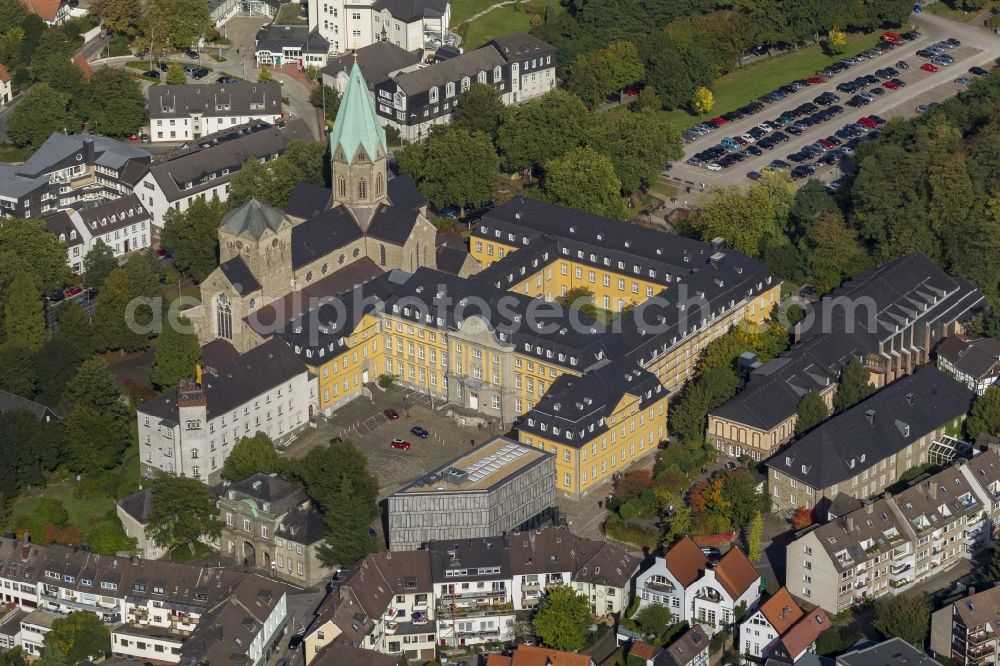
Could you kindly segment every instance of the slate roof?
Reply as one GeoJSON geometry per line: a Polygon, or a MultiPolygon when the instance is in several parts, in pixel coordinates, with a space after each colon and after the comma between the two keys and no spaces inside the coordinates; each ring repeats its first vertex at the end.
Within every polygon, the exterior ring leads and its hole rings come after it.
{"type": "Polygon", "coordinates": [[[48,407],[42,404],[22,397],[4,390],[0,390],[0,413],[15,411],[20,410],[27,411],[40,420],[48,421],[55,418],[55,413],[48,407]]]}
{"type": "Polygon", "coordinates": [[[292,268],[297,269],[344,246],[363,237],[362,231],[346,206],[336,206],[319,213],[292,228],[292,268]]]}
{"type": "Polygon", "coordinates": [[[319,53],[326,54],[329,48],[329,43],[319,34],[318,27],[310,31],[308,26],[300,25],[284,25],[268,24],[259,29],[255,37],[256,43],[255,52],[268,51],[274,53],[282,53],[284,48],[299,49],[304,53],[319,53]]]}
{"type": "Polygon", "coordinates": [[[219,225],[227,227],[229,231],[239,235],[248,234],[258,241],[268,229],[277,233],[286,221],[282,211],[262,203],[253,198],[241,206],[225,213],[219,225]]]}
{"type": "Polygon", "coordinates": [[[459,274],[470,254],[467,247],[467,242],[458,235],[445,232],[439,232],[436,237],[436,265],[438,270],[455,275],[459,274]]]}
{"type": "Polygon", "coordinates": [[[942,666],[938,662],[906,642],[899,638],[892,638],[883,642],[838,656],[836,660],[837,666],[884,666],[889,663],[895,666],[942,666]]]}
{"type": "Polygon", "coordinates": [[[393,77],[393,81],[406,95],[411,96],[427,91],[432,87],[440,87],[449,82],[455,82],[466,76],[475,81],[480,71],[491,72],[497,67],[505,65],[505,61],[493,46],[488,45],[464,53],[456,57],[438,62],[426,67],[401,73],[393,77]]]}
{"type": "Polygon", "coordinates": [[[512,575],[555,573],[569,571],[573,582],[582,582],[620,587],[627,586],[640,565],[641,560],[619,546],[606,542],[587,539],[574,534],[563,527],[550,527],[546,529],[507,533],[507,537],[512,575]]]}
{"type": "Polygon", "coordinates": [[[509,62],[529,57],[534,54],[554,54],[555,48],[549,44],[529,34],[523,33],[511,33],[494,38],[491,42],[503,58],[509,62]]]}
{"type": "Polygon", "coordinates": [[[441,18],[447,9],[447,0],[375,0],[372,6],[373,11],[380,11],[387,9],[394,18],[407,23],[423,18],[441,18]]]}
{"type": "MultiPolygon", "coordinates": [[[[377,41],[358,50],[356,55],[358,65],[370,89],[376,84],[388,79],[391,74],[400,70],[417,65],[422,61],[420,51],[410,52],[388,41],[377,41]]],[[[350,72],[355,60],[353,53],[330,59],[328,65],[322,70],[325,75],[335,77],[341,72],[350,72]]]]}
{"type": "Polygon", "coordinates": [[[982,378],[996,374],[1000,371],[1000,340],[993,338],[986,338],[975,340],[969,340],[964,336],[950,336],[941,343],[937,350],[937,356],[947,360],[960,371],[976,378],[982,378]]]}
{"type": "Polygon", "coordinates": [[[940,426],[965,415],[971,406],[975,393],[934,367],[925,367],[913,374],[898,380],[857,405],[828,419],[767,461],[767,466],[817,489],[824,489],[851,478],[884,459],[898,452],[940,426]]]}
{"type": "Polygon", "coordinates": [[[148,487],[138,492],[119,500],[118,504],[125,512],[139,523],[144,525],[148,522],[154,503],[152,490],[148,487]]]}
{"type": "MultiPolygon", "coordinates": [[[[203,370],[202,386],[207,402],[207,417],[211,419],[236,407],[307,370],[305,366],[285,343],[278,339],[271,339],[241,355],[237,361],[215,368],[203,370]]],[[[140,406],[137,412],[178,423],[177,399],[179,390],[173,389],[162,394],[140,406]]]]}
{"type": "Polygon", "coordinates": [[[129,194],[119,198],[101,203],[97,205],[79,209],[76,213],[89,231],[94,234],[103,234],[133,225],[151,220],[150,214],[135,194],[129,194]]]}
{"type": "Polygon", "coordinates": [[[326,526],[320,513],[316,509],[296,507],[287,513],[275,531],[276,536],[298,543],[308,545],[317,543],[325,538],[327,533],[326,526]]]}
{"type": "Polygon", "coordinates": [[[430,558],[431,576],[433,582],[460,582],[510,578],[512,574],[510,559],[509,545],[503,536],[429,542],[427,549],[430,558]],[[481,575],[476,571],[480,568],[492,568],[498,566],[501,572],[481,575]],[[462,569],[467,571],[466,576],[446,576],[444,571],[462,569]]]}
{"type": "Polygon", "coordinates": [[[259,117],[280,115],[282,111],[281,86],[277,81],[261,82],[241,82],[232,83],[192,84],[170,84],[151,86],[148,90],[148,108],[151,119],[184,118],[197,114],[206,117],[255,116],[259,117]]]}
{"type": "Polygon", "coordinates": [[[263,502],[274,503],[291,498],[294,501],[299,502],[306,501],[306,496],[303,487],[299,484],[288,481],[279,477],[258,472],[236,482],[229,487],[228,492],[248,497],[263,502]]]}
{"type": "MultiPolygon", "coordinates": [[[[709,644],[709,639],[700,626],[697,623],[666,648],[665,657],[662,662],[662,666],[684,666],[692,662],[694,658],[706,650],[709,644]]],[[[659,661],[657,666],[661,666],[659,661]]]]}
{"type": "Polygon", "coordinates": [[[333,190],[305,181],[299,181],[294,187],[285,208],[285,214],[305,220],[317,215],[326,209],[330,202],[333,190]]]}
{"type": "Polygon", "coordinates": [[[84,155],[84,162],[90,162],[116,170],[121,170],[131,159],[149,164],[150,152],[130,144],[98,135],[82,134],[69,135],[58,132],[52,134],[32,156],[21,166],[17,168],[19,174],[29,177],[34,177],[46,173],[56,164],[78,153],[84,155]]]}
{"type": "Polygon", "coordinates": [[[254,275],[242,256],[238,255],[225,262],[220,263],[219,267],[227,279],[238,293],[243,296],[261,289],[261,285],[254,275]]]}
{"type": "Polygon", "coordinates": [[[351,70],[349,80],[341,98],[340,104],[329,139],[331,155],[336,155],[338,148],[342,149],[345,160],[350,164],[357,158],[359,149],[363,149],[368,159],[375,159],[380,153],[384,156],[387,152],[387,143],[385,131],[377,115],[375,106],[359,66],[355,63],[351,70]]]}

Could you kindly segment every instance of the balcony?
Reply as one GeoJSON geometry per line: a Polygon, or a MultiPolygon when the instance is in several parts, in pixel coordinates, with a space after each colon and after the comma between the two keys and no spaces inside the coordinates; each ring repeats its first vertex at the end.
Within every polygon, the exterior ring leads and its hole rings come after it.
{"type": "Polygon", "coordinates": [[[895,589],[903,588],[909,586],[913,581],[904,577],[903,579],[890,579],[889,586],[895,589]]]}
{"type": "Polygon", "coordinates": [[[483,617],[492,617],[497,616],[510,615],[514,613],[513,604],[509,603],[486,606],[481,606],[472,608],[462,607],[438,606],[437,613],[438,620],[448,620],[452,618],[483,617]]]}
{"type": "Polygon", "coordinates": [[[981,659],[996,652],[996,643],[988,643],[969,648],[968,653],[969,657],[976,659],[981,659]]]}
{"type": "Polygon", "coordinates": [[[968,643],[971,645],[978,645],[994,639],[996,634],[991,630],[980,630],[980,631],[968,634],[968,643]]]}
{"type": "Polygon", "coordinates": [[[437,598],[440,600],[451,600],[458,603],[464,600],[484,599],[493,598],[505,598],[507,594],[507,590],[485,590],[479,591],[469,590],[461,591],[454,593],[443,593],[437,598]]]}
{"type": "Polygon", "coordinates": [[[719,603],[722,599],[721,594],[711,588],[704,588],[695,593],[695,598],[701,600],[713,603],[719,603]]]}
{"type": "Polygon", "coordinates": [[[970,542],[974,542],[978,540],[983,536],[985,532],[983,528],[976,528],[978,529],[969,530],[964,532],[964,539],[967,543],[970,542]]]}
{"type": "Polygon", "coordinates": [[[92,173],[88,173],[81,176],[70,179],[69,186],[74,189],[77,189],[97,184],[97,177],[92,173]]]}
{"type": "Polygon", "coordinates": [[[647,581],[644,585],[644,587],[652,591],[663,593],[673,593],[675,589],[674,585],[669,582],[647,581]]]}
{"type": "Polygon", "coordinates": [[[911,569],[911,566],[908,564],[890,564],[890,575],[894,578],[905,576],[911,569]]]}

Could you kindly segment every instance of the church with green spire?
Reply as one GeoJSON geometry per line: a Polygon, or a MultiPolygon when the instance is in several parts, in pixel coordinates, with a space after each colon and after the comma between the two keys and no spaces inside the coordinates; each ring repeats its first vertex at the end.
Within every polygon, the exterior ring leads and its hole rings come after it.
{"type": "Polygon", "coordinates": [[[333,296],[394,268],[412,272],[421,267],[436,268],[436,229],[427,217],[427,204],[412,179],[405,175],[389,177],[387,140],[361,70],[355,62],[329,137],[331,183],[326,188],[303,182],[296,185],[283,211],[252,200],[226,213],[218,230],[220,264],[201,285],[201,305],[193,314],[203,343],[225,338],[242,353],[260,344],[273,332],[268,328],[280,325],[297,315],[292,304],[303,294],[333,296]]]}

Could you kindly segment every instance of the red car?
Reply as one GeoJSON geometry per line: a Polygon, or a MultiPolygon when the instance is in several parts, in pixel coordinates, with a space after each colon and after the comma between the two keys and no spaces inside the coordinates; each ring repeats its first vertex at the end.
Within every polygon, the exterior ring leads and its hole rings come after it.
{"type": "Polygon", "coordinates": [[[893,32],[885,32],[881,37],[882,41],[893,45],[897,45],[902,42],[903,39],[901,35],[893,32]]]}
{"type": "Polygon", "coordinates": [[[877,124],[875,120],[869,117],[862,117],[856,122],[863,126],[868,128],[873,129],[877,128],[877,124]]]}
{"type": "Polygon", "coordinates": [[[939,71],[938,67],[931,63],[925,63],[919,67],[924,71],[933,73],[939,71]]]}
{"type": "Polygon", "coordinates": [[[720,116],[712,119],[709,122],[717,127],[720,127],[728,123],[728,121],[720,116]]]}
{"type": "Polygon", "coordinates": [[[389,409],[384,410],[383,414],[387,419],[391,420],[395,420],[399,419],[399,414],[393,409],[389,408],[389,409]]]}
{"type": "Polygon", "coordinates": [[[825,82],[825,78],[818,76],[807,78],[806,81],[809,85],[816,85],[821,84],[825,82]]]}
{"type": "Polygon", "coordinates": [[[891,80],[883,83],[883,87],[889,90],[896,90],[900,88],[900,85],[891,80]]]}
{"type": "Polygon", "coordinates": [[[398,438],[394,438],[391,442],[391,447],[395,449],[408,450],[412,447],[410,443],[402,439],[398,438]]]}
{"type": "Polygon", "coordinates": [[[72,287],[64,290],[64,297],[68,299],[72,298],[82,293],[83,291],[82,287],[72,287]]]}
{"type": "Polygon", "coordinates": [[[835,148],[836,144],[826,139],[821,139],[817,142],[819,143],[829,150],[835,148]]]}

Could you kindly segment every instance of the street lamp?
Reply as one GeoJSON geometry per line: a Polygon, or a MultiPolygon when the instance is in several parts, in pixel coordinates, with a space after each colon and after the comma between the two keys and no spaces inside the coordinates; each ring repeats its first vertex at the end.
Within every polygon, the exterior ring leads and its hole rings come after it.
{"type": "Polygon", "coordinates": [[[244,54],[241,58],[242,70],[242,77],[245,81],[246,79],[246,57],[244,54]]]}

